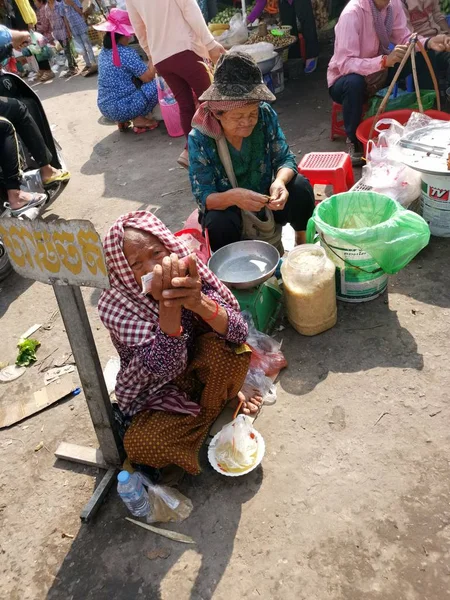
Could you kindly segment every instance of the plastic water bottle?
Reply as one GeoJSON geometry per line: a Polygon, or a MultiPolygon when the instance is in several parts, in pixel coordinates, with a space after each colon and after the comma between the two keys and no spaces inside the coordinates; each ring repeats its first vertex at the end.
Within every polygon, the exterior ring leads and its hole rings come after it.
{"type": "Polygon", "coordinates": [[[120,496],[125,504],[133,515],[137,517],[146,517],[150,511],[150,505],[147,492],[143,485],[142,480],[138,473],[131,474],[124,470],[119,473],[118,478],[118,484],[117,489],[120,496]]]}

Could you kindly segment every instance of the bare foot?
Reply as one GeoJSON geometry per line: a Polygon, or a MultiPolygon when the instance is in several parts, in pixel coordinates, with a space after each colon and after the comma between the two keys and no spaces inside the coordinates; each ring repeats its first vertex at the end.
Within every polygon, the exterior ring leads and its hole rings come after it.
{"type": "Polygon", "coordinates": [[[8,196],[8,201],[10,205],[11,209],[16,210],[21,208],[33,199],[33,194],[24,191],[19,189],[20,190],[8,190],[7,194],[8,196]]]}
{"type": "Polygon", "coordinates": [[[59,170],[50,165],[46,165],[40,169],[41,177],[43,181],[46,181],[53,177],[58,171],[59,170]]]}
{"type": "Polygon", "coordinates": [[[158,124],[157,123],[154,119],[150,119],[145,117],[140,116],[133,120],[133,125],[136,127],[153,127],[158,124]]]}
{"type": "Polygon", "coordinates": [[[241,407],[241,412],[246,415],[253,415],[259,412],[262,405],[263,400],[261,396],[256,393],[250,398],[246,398],[243,392],[238,392],[238,400],[243,402],[242,409],[241,407]]]}

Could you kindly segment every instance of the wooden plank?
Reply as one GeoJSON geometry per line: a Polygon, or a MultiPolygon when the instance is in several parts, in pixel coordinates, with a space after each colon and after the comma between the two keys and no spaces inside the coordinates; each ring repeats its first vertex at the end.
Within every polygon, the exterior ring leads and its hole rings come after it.
{"type": "Polygon", "coordinates": [[[94,427],[104,459],[108,465],[117,466],[122,463],[121,444],[115,425],[111,404],[104,379],[98,355],[81,292],[77,286],[64,286],[54,285],[53,287],[74,357],[94,427]]]}
{"type": "Polygon", "coordinates": [[[103,457],[103,455],[100,449],[99,449],[63,442],[60,444],[55,452],[55,456],[60,459],[95,467],[103,468],[107,468],[107,465],[103,457]]]}
{"type": "Polygon", "coordinates": [[[46,408],[71,394],[78,387],[74,383],[71,374],[67,374],[61,378],[59,382],[56,381],[26,397],[23,397],[19,394],[14,395],[5,407],[0,409],[0,428],[7,427],[12,425],[46,408]]]}
{"type": "Polygon", "coordinates": [[[92,223],[86,220],[60,220],[49,222],[38,219],[31,221],[5,218],[0,218],[0,235],[13,268],[21,275],[44,283],[96,287],[108,290],[109,282],[101,240],[92,223]]]}
{"type": "Polygon", "coordinates": [[[113,484],[116,478],[117,469],[111,466],[108,470],[92,496],[81,512],[80,517],[83,522],[89,522],[98,510],[109,490],[113,484]]]}

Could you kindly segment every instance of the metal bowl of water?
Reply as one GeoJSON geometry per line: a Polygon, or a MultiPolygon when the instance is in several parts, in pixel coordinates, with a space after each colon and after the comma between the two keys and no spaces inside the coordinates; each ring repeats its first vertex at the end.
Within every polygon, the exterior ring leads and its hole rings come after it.
{"type": "Polygon", "coordinates": [[[226,286],[241,289],[256,287],[271,277],[274,273],[278,264],[280,257],[278,250],[273,246],[266,242],[255,240],[246,240],[227,245],[221,248],[213,254],[209,261],[208,266],[226,286]]]}

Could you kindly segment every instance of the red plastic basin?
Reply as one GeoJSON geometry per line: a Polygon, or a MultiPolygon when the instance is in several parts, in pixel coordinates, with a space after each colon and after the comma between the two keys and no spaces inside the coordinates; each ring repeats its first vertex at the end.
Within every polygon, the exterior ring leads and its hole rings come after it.
{"type": "MultiPolygon", "coordinates": [[[[382,119],[389,118],[394,119],[404,126],[407,123],[412,113],[417,111],[410,109],[400,109],[402,110],[389,111],[382,114],[377,118],[377,122],[382,119]]],[[[361,122],[356,133],[358,140],[364,145],[364,154],[366,154],[367,145],[372,125],[376,117],[369,117],[369,118],[361,122]]],[[[432,109],[425,111],[425,114],[434,119],[438,119],[446,121],[450,121],[450,114],[448,113],[432,109]]],[[[372,139],[376,140],[378,136],[377,132],[374,130],[372,139]]],[[[381,125],[380,129],[386,129],[389,127],[381,125]]]]}

